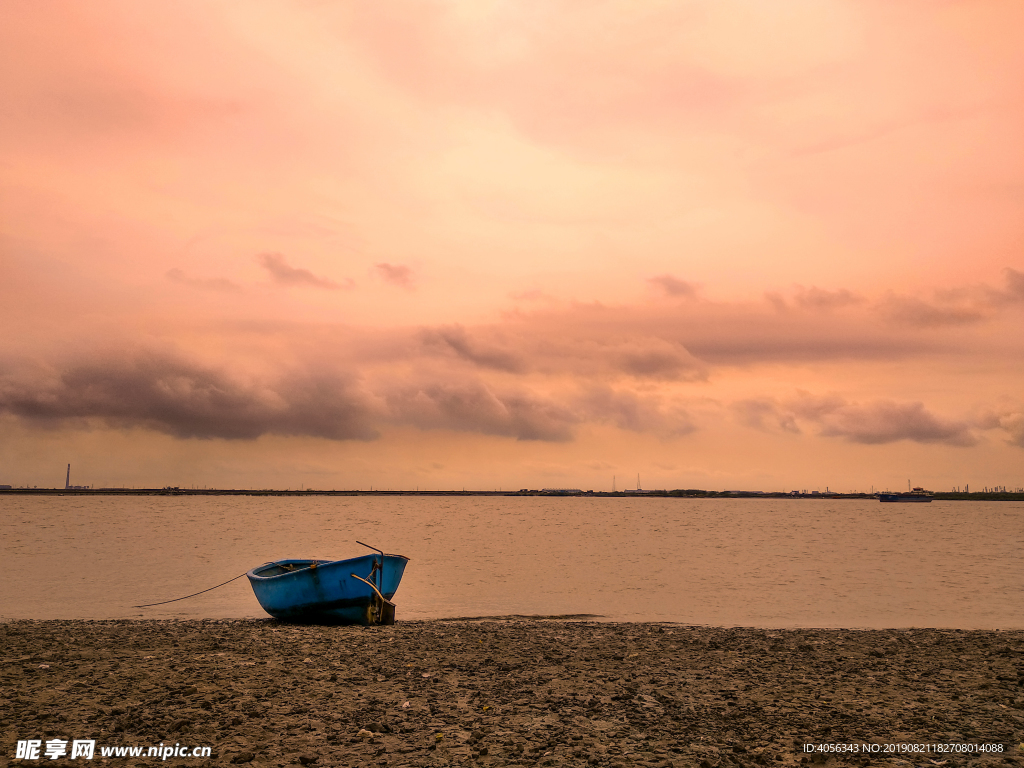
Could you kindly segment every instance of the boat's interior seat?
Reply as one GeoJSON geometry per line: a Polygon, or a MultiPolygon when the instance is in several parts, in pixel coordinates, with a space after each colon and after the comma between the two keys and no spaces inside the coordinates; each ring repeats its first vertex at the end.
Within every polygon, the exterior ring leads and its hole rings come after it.
{"type": "Polygon", "coordinates": [[[308,568],[311,562],[294,562],[288,563],[274,564],[258,571],[257,576],[268,577],[275,576],[308,568]]]}

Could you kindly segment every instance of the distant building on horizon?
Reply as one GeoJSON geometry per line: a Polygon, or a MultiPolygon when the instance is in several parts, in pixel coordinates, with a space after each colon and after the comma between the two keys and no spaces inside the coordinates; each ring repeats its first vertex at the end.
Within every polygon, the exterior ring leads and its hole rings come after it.
{"type": "Polygon", "coordinates": [[[70,484],[70,471],[71,467],[70,462],[67,467],[65,490],[85,490],[90,489],[90,486],[76,486],[70,484]]]}

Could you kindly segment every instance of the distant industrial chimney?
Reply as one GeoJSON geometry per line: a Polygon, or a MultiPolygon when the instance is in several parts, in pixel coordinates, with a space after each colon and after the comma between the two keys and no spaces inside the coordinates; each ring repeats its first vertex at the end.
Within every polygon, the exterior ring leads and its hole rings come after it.
{"type": "Polygon", "coordinates": [[[70,462],[67,466],[67,472],[66,479],[65,490],[70,489],[70,462]]]}

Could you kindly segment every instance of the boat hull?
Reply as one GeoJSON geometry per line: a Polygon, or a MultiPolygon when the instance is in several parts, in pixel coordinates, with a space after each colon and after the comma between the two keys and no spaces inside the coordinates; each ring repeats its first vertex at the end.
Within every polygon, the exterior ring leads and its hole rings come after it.
{"type": "Polygon", "coordinates": [[[394,622],[394,606],[390,603],[401,581],[408,559],[399,555],[367,555],[345,560],[283,560],[259,566],[246,573],[260,606],[270,615],[283,620],[295,622],[374,625],[394,622]],[[354,577],[361,577],[376,586],[380,594],[369,584],[354,577]]]}
{"type": "Polygon", "coordinates": [[[925,495],[903,494],[878,494],[879,502],[900,503],[928,503],[932,501],[932,497],[925,495]]]}

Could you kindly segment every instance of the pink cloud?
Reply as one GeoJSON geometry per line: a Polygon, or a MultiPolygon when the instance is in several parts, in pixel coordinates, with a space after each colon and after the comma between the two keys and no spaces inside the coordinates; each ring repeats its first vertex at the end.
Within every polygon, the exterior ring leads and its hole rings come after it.
{"type": "Polygon", "coordinates": [[[807,289],[801,288],[796,294],[795,301],[798,306],[804,309],[823,311],[828,311],[862,303],[866,300],[862,297],[847,289],[841,289],[832,291],[824,290],[813,286],[807,289]]]}
{"type": "Polygon", "coordinates": [[[411,268],[400,264],[378,263],[373,267],[377,273],[384,281],[397,286],[410,289],[413,285],[413,272],[411,268]]]}
{"type": "Polygon", "coordinates": [[[801,433],[800,429],[793,414],[782,411],[774,400],[766,398],[749,398],[732,403],[731,407],[742,425],[747,427],[763,431],[767,431],[776,428],[784,432],[801,433]]]}
{"type": "Polygon", "coordinates": [[[682,280],[671,275],[666,274],[647,279],[649,283],[658,288],[668,296],[682,298],[692,298],[696,297],[698,291],[697,286],[692,283],[682,280]]]}
{"type": "MultiPolygon", "coordinates": [[[[310,287],[336,290],[343,287],[334,281],[323,277],[316,276],[307,269],[289,266],[282,254],[276,253],[264,253],[257,257],[257,261],[270,275],[273,281],[280,285],[290,287],[310,287]]],[[[345,287],[352,287],[353,283],[350,279],[345,287]]]]}
{"type": "Polygon", "coordinates": [[[236,292],[240,291],[240,286],[236,283],[225,278],[196,278],[188,276],[185,272],[177,268],[173,268],[166,273],[167,279],[180,284],[197,289],[224,292],[236,292]]]}

